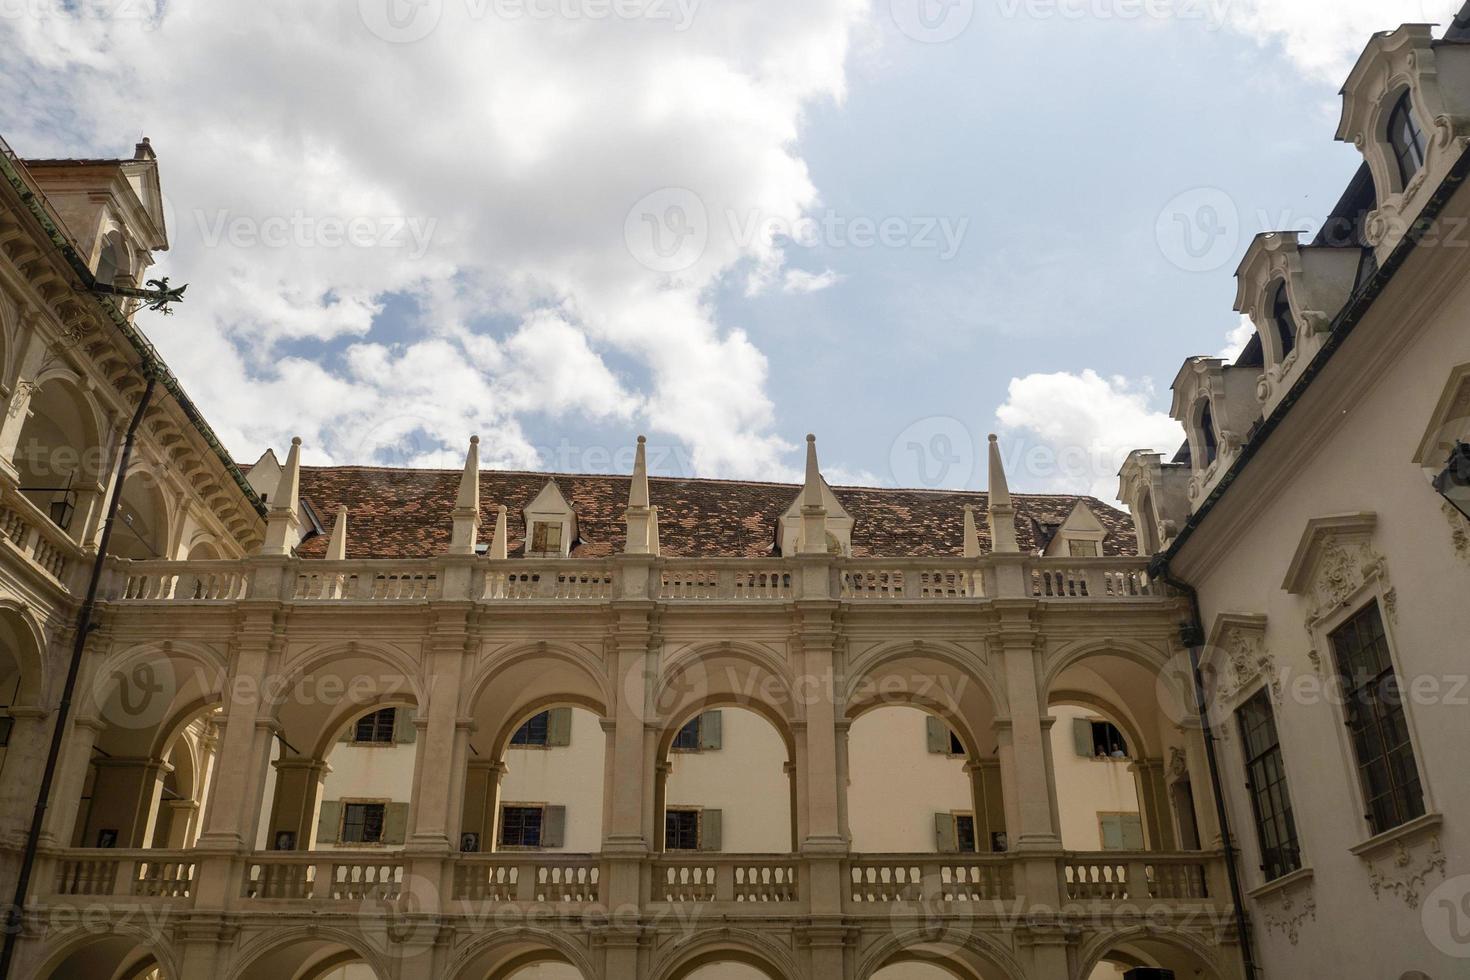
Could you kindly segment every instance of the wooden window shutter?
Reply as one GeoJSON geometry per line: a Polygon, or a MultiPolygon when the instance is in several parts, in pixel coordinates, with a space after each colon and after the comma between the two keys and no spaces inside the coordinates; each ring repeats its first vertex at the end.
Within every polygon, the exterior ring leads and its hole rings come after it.
{"type": "Polygon", "coordinates": [[[1100,823],[1102,846],[1104,850],[1124,850],[1124,837],[1121,817],[1117,814],[1105,814],[1100,816],[1100,823]]]}
{"type": "Polygon", "coordinates": [[[958,840],[954,816],[949,813],[934,813],[936,849],[938,853],[958,853],[958,840]]]}
{"type": "Polygon", "coordinates": [[[395,708],[394,727],[394,742],[401,744],[410,744],[416,741],[415,710],[410,707],[395,708]]]}
{"type": "Polygon", "coordinates": [[[540,841],[540,847],[549,849],[565,847],[566,808],[562,806],[546,806],[543,810],[540,841]]]}
{"type": "Polygon", "coordinates": [[[403,844],[406,840],[410,803],[387,803],[384,808],[384,819],[382,843],[387,844],[403,844]]]}
{"type": "Polygon", "coordinates": [[[1095,754],[1095,746],[1093,734],[1093,724],[1090,720],[1079,718],[1073,720],[1073,732],[1076,755],[1086,758],[1093,758],[1095,754]]]}
{"type": "Polygon", "coordinates": [[[722,748],[722,713],[718,711],[709,711],[700,716],[698,729],[699,733],[699,746],[701,750],[718,750],[722,748]]]}
{"type": "Polygon", "coordinates": [[[1123,849],[1134,851],[1142,851],[1145,845],[1141,815],[1137,814],[1124,814],[1120,819],[1123,849]]]}
{"type": "Polygon", "coordinates": [[[335,801],[322,801],[319,813],[319,820],[316,837],[316,842],[320,844],[333,844],[338,842],[341,825],[341,802],[335,801]]]}
{"type": "Polygon", "coordinates": [[[570,745],[571,739],[572,709],[568,707],[561,707],[548,710],[547,738],[546,745],[550,747],[565,747],[570,745]]]}
{"type": "Polygon", "coordinates": [[[706,809],[700,812],[700,829],[699,850],[704,851],[721,851],[723,846],[722,837],[722,810],[714,809],[706,809]]]}
{"type": "Polygon", "coordinates": [[[943,720],[929,714],[926,718],[926,736],[928,753],[949,755],[950,741],[950,733],[948,727],[943,720]]]}

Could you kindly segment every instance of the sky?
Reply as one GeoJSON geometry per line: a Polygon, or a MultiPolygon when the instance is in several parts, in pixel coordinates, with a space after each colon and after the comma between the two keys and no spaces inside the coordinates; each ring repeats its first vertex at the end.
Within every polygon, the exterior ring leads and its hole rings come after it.
{"type": "Polygon", "coordinates": [[[127,156],[145,134],[159,156],[171,246],[154,271],[190,288],[176,315],[138,318],[232,453],[244,463],[300,435],[306,463],[459,466],[475,433],[484,466],[564,472],[628,472],[636,434],[648,434],[651,469],[662,475],[800,481],[804,434],[814,432],[830,483],[983,489],[987,433],[998,432],[1012,489],[1116,495],[1118,468],[1129,449],[1175,450],[1183,433],[1168,417],[1170,383],[1187,356],[1236,352],[1250,335],[1233,309],[1235,268],[1255,233],[1320,225],[1362,159],[1334,138],[1343,80],[1371,32],[1410,22],[1448,23],[1455,0],[0,0],[0,132],[22,157],[127,156]]]}

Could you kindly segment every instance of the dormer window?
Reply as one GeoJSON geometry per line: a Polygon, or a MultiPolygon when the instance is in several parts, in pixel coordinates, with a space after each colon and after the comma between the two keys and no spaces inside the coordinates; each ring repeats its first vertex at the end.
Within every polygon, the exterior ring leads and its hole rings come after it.
{"type": "Polygon", "coordinates": [[[531,553],[540,556],[560,556],[562,552],[562,525],[559,521],[554,523],[550,522],[533,522],[531,553]]]}
{"type": "Polygon", "coordinates": [[[1273,296],[1271,314],[1272,322],[1277,333],[1281,359],[1283,360],[1293,352],[1296,342],[1296,326],[1287,291],[1286,283],[1283,279],[1277,283],[1273,296]]]}
{"type": "Polygon", "coordinates": [[[1426,156],[1424,135],[1414,115],[1412,97],[1409,92],[1404,92],[1389,117],[1388,130],[1388,139],[1396,161],[1402,186],[1406,187],[1423,166],[1426,156]]]}
{"type": "Polygon", "coordinates": [[[1211,403],[1206,399],[1201,402],[1199,418],[1200,435],[1204,458],[1202,462],[1205,467],[1212,465],[1218,457],[1218,439],[1216,431],[1211,403]]]}

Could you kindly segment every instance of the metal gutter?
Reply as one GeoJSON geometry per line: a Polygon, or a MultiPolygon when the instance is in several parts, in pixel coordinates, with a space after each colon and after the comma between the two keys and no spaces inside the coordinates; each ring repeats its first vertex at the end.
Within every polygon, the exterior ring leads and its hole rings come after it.
{"type": "Polygon", "coordinates": [[[1470,175],[1470,150],[1463,152],[1400,243],[1378,270],[1349,301],[1334,319],[1326,342],[1270,416],[1261,423],[1232,466],[1221,478],[1204,502],[1190,517],[1168,549],[1152,561],[1151,575],[1165,574],[1184,546],[1278,427],[1357,326],[1391,281],[1397,271],[1418,248],[1422,237],[1430,230],[1444,206],[1470,175]]]}
{"type": "Polygon", "coordinates": [[[0,170],[77,276],[100,313],[109,319],[133,348],[142,361],[143,373],[156,378],[158,382],[173,398],[219,460],[258,515],[264,518],[267,510],[207,421],[152,344],[121,312],[113,302],[91,291],[96,281],[86,263],[48,209],[44,196],[34,191],[17,168],[18,158],[0,141],[5,152],[0,153],[0,170]]]}

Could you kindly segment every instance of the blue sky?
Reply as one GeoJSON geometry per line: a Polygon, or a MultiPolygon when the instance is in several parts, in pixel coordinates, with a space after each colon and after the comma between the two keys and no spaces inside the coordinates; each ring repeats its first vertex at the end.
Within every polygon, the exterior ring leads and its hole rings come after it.
{"type": "Polygon", "coordinates": [[[161,268],[192,287],[178,317],[142,321],[234,452],[245,460],[300,433],[314,462],[456,465],[474,432],[490,466],[620,471],[640,430],[664,473],[780,479],[797,477],[803,433],[816,432],[829,480],[924,486],[984,486],[984,435],[1000,431],[1016,489],[1113,493],[1117,463],[1129,448],[1173,449],[1180,437],[1166,416],[1169,383],[1184,358],[1240,343],[1232,271],[1256,231],[1316,227],[1360,161],[1353,148],[1334,142],[1339,85],[1370,31],[1452,12],[1449,0],[809,0],[630,0],[632,15],[609,16],[585,0],[140,1],[6,8],[0,43],[19,54],[0,69],[0,130],[23,156],[123,154],[145,133],[159,150],[173,244],[161,268]],[[1213,248],[1192,257],[1182,234],[1213,248]]]}

